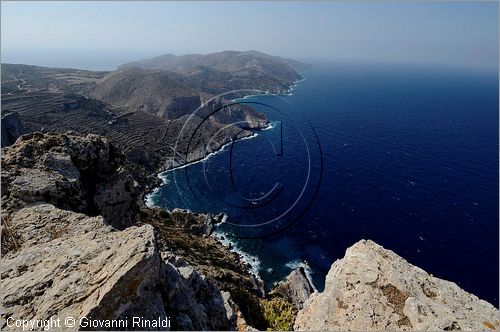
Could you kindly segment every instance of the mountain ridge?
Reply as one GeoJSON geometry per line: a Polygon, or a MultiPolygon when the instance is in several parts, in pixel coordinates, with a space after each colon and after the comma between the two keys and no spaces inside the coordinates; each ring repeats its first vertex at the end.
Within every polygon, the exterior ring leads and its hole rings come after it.
{"type": "MultiPolygon", "coordinates": [[[[189,85],[195,86],[206,93],[219,94],[234,90],[253,89],[258,88],[264,92],[280,94],[285,94],[294,83],[303,78],[297,71],[308,69],[312,66],[295,60],[273,56],[253,50],[248,51],[225,51],[206,54],[192,54],[180,55],[166,54],[156,57],[129,62],[119,66],[118,70],[131,67],[169,71],[182,75],[180,79],[189,85]],[[219,82],[225,82],[222,87],[216,87],[219,82]]],[[[239,98],[243,94],[234,94],[239,98]]]]}

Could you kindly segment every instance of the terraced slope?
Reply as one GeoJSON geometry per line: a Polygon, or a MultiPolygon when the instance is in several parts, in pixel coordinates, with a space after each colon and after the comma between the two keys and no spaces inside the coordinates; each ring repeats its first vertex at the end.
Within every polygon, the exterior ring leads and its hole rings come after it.
{"type": "MultiPolygon", "coordinates": [[[[93,133],[105,136],[118,146],[137,167],[135,176],[147,186],[150,180],[145,180],[150,174],[165,168],[174,166],[184,162],[202,158],[205,153],[205,148],[211,137],[228,123],[243,119],[248,121],[246,127],[257,128],[267,125],[267,118],[250,109],[225,109],[216,117],[204,122],[196,134],[196,138],[188,148],[190,137],[185,135],[178,140],[179,134],[185,123],[189,119],[187,134],[201,122],[204,115],[189,117],[192,110],[188,107],[180,107],[178,117],[169,119],[137,104],[127,104],[127,97],[134,94],[120,95],[109,102],[96,99],[92,92],[108,74],[104,72],[90,72],[68,69],[56,69],[19,65],[2,65],[2,112],[10,111],[18,113],[27,131],[57,132],[70,130],[82,133],[93,133]]],[[[217,149],[237,134],[241,137],[252,134],[243,128],[229,127],[212,142],[211,150],[217,149]]],[[[132,75],[124,80],[134,83],[122,84],[120,88],[131,90],[141,85],[133,80],[137,77],[132,75]]],[[[156,89],[149,95],[155,98],[153,93],[168,93],[168,86],[158,84],[156,89]]],[[[216,99],[208,106],[213,107],[221,107],[228,101],[216,99]]],[[[174,91],[171,96],[176,99],[178,91],[174,91]]],[[[145,79],[154,83],[154,76],[145,79]]],[[[187,88],[195,95],[197,90],[187,88]]],[[[139,77],[148,76],[142,72],[139,77]]],[[[147,96],[142,102],[148,102],[147,96]]]]}

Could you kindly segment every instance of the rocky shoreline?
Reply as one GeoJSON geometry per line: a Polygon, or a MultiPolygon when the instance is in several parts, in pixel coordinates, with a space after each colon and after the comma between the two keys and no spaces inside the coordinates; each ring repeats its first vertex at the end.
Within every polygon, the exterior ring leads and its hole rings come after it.
{"type": "Polygon", "coordinates": [[[11,329],[10,321],[24,317],[63,318],[67,316],[98,320],[131,322],[132,317],[141,317],[146,320],[169,319],[171,330],[289,330],[360,329],[365,330],[476,329],[498,329],[498,311],[495,307],[462,290],[453,283],[433,277],[391,252],[370,241],[361,241],[347,250],[345,257],[333,264],[322,293],[315,292],[301,267],[294,271],[266,295],[261,283],[248,272],[248,268],[237,255],[219,243],[211,234],[215,224],[222,222],[223,215],[194,214],[183,210],[166,211],[142,205],[137,185],[129,170],[129,163],[122,153],[104,138],[96,135],[52,134],[33,133],[21,136],[12,147],[2,148],[2,291],[0,326],[4,329],[11,329]]]}

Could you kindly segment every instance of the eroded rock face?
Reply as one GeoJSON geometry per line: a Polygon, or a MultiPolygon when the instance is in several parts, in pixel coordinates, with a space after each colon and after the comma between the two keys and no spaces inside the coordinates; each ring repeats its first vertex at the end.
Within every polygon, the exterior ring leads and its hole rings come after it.
{"type": "Polygon", "coordinates": [[[310,296],[314,291],[314,290],[308,279],[306,275],[303,267],[300,267],[290,273],[285,280],[278,283],[273,289],[269,295],[277,295],[285,299],[294,305],[295,310],[299,310],[303,308],[303,304],[310,296]]]}
{"type": "Polygon", "coordinates": [[[398,255],[368,240],[361,240],[347,250],[344,258],[335,262],[332,266],[326,278],[325,290],[321,293],[314,293],[304,305],[304,309],[299,312],[294,325],[295,330],[472,330],[498,329],[499,323],[498,319],[499,311],[492,305],[461,289],[454,283],[433,277],[421,269],[410,264],[398,255]]]}
{"type": "Polygon", "coordinates": [[[165,275],[165,295],[168,306],[168,310],[175,319],[173,329],[178,330],[236,330],[237,317],[234,308],[235,304],[232,301],[228,292],[222,292],[207,278],[203,275],[199,273],[188,263],[183,258],[173,255],[166,254],[164,257],[166,263],[164,267],[165,275]]]}
{"type": "Polygon", "coordinates": [[[118,228],[123,228],[133,223],[132,217],[136,203],[136,196],[133,179],[130,175],[122,154],[104,138],[99,136],[90,134],[85,137],[70,135],[54,135],[38,133],[31,133],[20,138],[16,144],[2,151],[2,194],[4,201],[3,210],[11,211],[20,207],[39,202],[48,202],[60,208],[84,213],[88,215],[102,215],[106,222],[118,228]]]}
{"type": "Polygon", "coordinates": [[[18,137],[26,132],[26,131],[20,119],[19,114],[15,112],[6,111],[2,112],[1,121],[1,147],[12,145],[16,141],[18,137]]]}

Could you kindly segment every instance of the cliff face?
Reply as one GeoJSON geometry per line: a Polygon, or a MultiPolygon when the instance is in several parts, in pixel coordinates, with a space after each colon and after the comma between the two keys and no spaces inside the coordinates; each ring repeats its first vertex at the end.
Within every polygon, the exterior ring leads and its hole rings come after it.
{"type": "Polygon", "coordinates": [[[27,133],[21,121],[18,113],[14,112],[6,112],[2,113],[1,120],[1,147],[12,145],[21,134],[27,133]]]}
{"type": "Polygon", "coordinates": [[[421,269],[412,265],[391,251],[387,250],[371,241],[361,240],[347,250],[344,258],[336,261],[332,266],[326,278],[325,290],[321,293],[314,293],[304,305],[304,309],[298,312],[294,327],[297,330],[478,330],[499,329],[499,311],[492,305],[461,289],[454,283],[433,277],[421,269]]]}
{"type": "MultiPolygon", "coordinates": [[[[229,330],[246,328],[246,323],[237,304],[232,299],[231,293],[221,290],[213,279],[196,270],[191,263],[175,255],[179,250],[182,223],[168,223],[177,233],[178,245],[159,244],[169,241],[168,237],[159,239],[157,234],[171,216],[165,211],[156,221],[156,227],[139,221],[152,222],[147,209],[137,207],[133,179],[129,176],[127,162],[119,151],[105,139],[99,136],[51,135],[35,133],[21,137],[13,146],[2,149],[2,247],[0,325],[2,329],[15,328],[7,325],[7,319],[56,318],[63,320],[68,317],[102,320],[128,320],[128,329],[134,329],[131,320],[133,316],[153,320],[171,318],[171,329],[200,330],[229,330]]],[[[183,234],[198,243],[199,250],[210,251],[199,242],[210,232],[212,221],[208,216],[200,216],[187,226],[194,234],[183,234]],[[193,224],[199,221],[201,225],[193,228],[193,224]]],[[[221,246],[214,243],[210,249],[219,251],[219,258],[228,266],[237,259],[221,246]]],[[[71,329],[117,329],[111,327],[81,326],[77,324],[71,329]]],[[[232,278],[250,278],[236,268],[232,278]]],[[[213,257],[206,256],[206,265],[214,266],[213,257]]],[[[164,327],[153,326],[154,331],[164,327]]],[[[220,268],[222,274],[228,269],[220,268]]]]}
{"type": "Polygon", "coordinates": [[[45,135],[38,132],[22,136],[17,143],[2,153],[2,209],[7,213],[24,206],[43,201],[54,205],[60,208],[84,213],[91,216],[102,215],[106,222],[118,228],[123,228],[132,224],[133,215],[136,208],[136,201],[135,184],[122,154],[104,138],[91,134],[84,137],[73,135],[45,135]]]}
{"type": "Polygon", "coordinates": [[[314,290],[307,277],[303,268],[299,267],[288,275],[285,280],[282,281],[277,284],[270,293],[271,296],[277,296],[283,298],[289,302],[293,304],[295,310],[298,311],[303,308],[303,305],[314,291],[314,290]]]}

